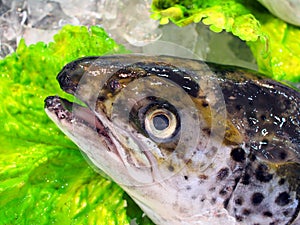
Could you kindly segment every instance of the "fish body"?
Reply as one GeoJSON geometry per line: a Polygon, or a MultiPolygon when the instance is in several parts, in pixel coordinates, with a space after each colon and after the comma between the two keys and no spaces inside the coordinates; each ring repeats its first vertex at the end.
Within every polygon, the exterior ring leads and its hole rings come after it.
{"type": "Polygon", "coordinates": [[[266,7],[271,13],[285,21],[291,24],[298,26],[300,26],[300,13],[299,15],[300,7],[300,1],[298,0],[284,0],[286,1],[278,0],[257,0],[266,7]]]}
{"type": "Polygon", "coordinates": [[[103,171],[124,189],[156,224],[243,224],[248,225],[261,224],[300,224],[299,214],[300,208],[300,95],[298,91],[247,69],[218,65],[195,60],[164,56],[119,55],[117,56],[89,57],[79,59],[66,65],[57,77],[62,89],[80,99],[86,106],[70,102],[57,96],[50,96],[45,101],[45,109],[50,118],[80,147],[92,164],[103,171]]]}

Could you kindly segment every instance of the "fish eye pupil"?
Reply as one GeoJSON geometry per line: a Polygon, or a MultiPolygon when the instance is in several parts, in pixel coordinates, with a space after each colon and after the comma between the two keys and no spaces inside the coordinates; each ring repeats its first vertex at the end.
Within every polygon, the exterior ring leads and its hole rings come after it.
{"type": "Polygon", "coordinates": [[[156,129],[160,131],[167,129],[169,127],[169,123],[170,123],[169,119],[166,115],[160,114],[159,115],[155,115],[153,118],[153,125],[155,128],[156,129]]]}

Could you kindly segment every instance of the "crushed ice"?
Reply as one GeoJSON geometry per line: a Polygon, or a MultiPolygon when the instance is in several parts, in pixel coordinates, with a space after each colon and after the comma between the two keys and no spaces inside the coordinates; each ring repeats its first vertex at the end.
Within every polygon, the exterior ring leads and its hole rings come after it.
{"type": "Polygon", "coordinates": [[[89,26],[94,25],[102,26],[114,38],[124,42],[122,39],[135,46],[142,46],[156,40],[162,35],[158,28],[159,22],[150,19],[150,7],[151,1],[147,0],[90,0],[86,1],[76,0],[0,0],[0,59],[14,51],[20,38],[24,38],[27,44],[31,44],[40,41],[49,42],[54,34],[63,26],[67,24],[78,25],[85,25],[89,26]],[[138,24],[143,24],[143,26],[138,26],[138,24]]]}

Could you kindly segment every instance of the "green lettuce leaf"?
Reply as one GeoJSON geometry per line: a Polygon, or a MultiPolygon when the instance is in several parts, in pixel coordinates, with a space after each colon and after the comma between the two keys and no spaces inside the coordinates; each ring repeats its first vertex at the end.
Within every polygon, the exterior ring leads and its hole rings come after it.
{"type": "Polygon", "coordinates": [[[154,0],[152,3],[152,18],[159,20],[161,24],[165,24],[171,21],[179,26],[184,26],[188,24],[201,22],[209,26],[212,31],[217,32],[225,31],[231,33],[247,43],[252,51],[258,65],[260,71],[273,78],[279,80],[285,80],[295,82],[300,82],[300,28],[286,23],[270,14],[265,8],[256,1],[252,0],[210,0],[204,1],[200,0],[186,0],[182,1],[174,0],[154,0]]]}
{"type": "Polygon", "coordinates": [[[56,78],[57,74],[65,64],[77,58],[89,55],[99,55],[128,52],[125,48],[117,44],[99,27],[91,27],[88,31],[87,27],[65,26],[54,38],[54,42],[47,44],[41,42],[27,47],[22,39],[16,52],[0,61],[0,99],[1,103],[0,112],[0,203],[0,224],[129,224],[132,218],[137,218],[143,224],[150,224],[149,220],[142,218],[142,211],[124,194],[123,190],[111,181],[107,180],[93,170],[84,159],[78,148],[63,134],[47,116],[44,111],[44,100],[47,96],[56,94],[69,98],[66,94],[61,91],[56,78]]]}

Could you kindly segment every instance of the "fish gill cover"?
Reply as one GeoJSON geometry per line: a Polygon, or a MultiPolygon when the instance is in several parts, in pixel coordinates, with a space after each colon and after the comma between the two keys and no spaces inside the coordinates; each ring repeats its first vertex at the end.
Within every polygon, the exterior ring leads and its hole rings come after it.
{"type": "Polygon", "coordinates": [[[209,26],[212,31],[217,32],[225,31],[231,33],[247,43],[251,50],[257,62],[260,71],[278,80],[287,80],[295,82],[300,82],[300,42],[298,37],[300,37],[300,28],[286,23],[272,15],[259,3],[255,0],[211,0],[207,1],[197,0],[186,0],[182,1],[174,0],[154,0],[152,3],[152,18],[159,20],[161,24],[165,24],[171,21],[179,26],[184,26],[193,23],[197,23],[201,22],[209,26]]]}
{"type": "MultiPolygon", "coordinates": [[[[101,28],[93,27],[89,30],[85,27],[65,26],[54,38],[54,42],[47,45],[41,42],[27,47],[22,39],[16,52],[0,61],[0,98],[1,102],[0,113],[0,209],[0,224],[100,224],[129,224],[131,219],[137,218],[138,224],[151,224],[147,218],[142,217],[142,213],[117,185],[99,175],[90,168],[75,145],[66,137],[58,129],[46,115],[43,108],[43,99],[50,94],[56,94],[69,98],[66,94],[61,91],[55,78],[57,74],[66,63],[83,56],[92,55],[99,55],[127,52],[123,47],[115,43],[101,28]]],[[[207,1],[179,1],[153,1],[154,18],[161,19],[162,24],[170,20],[179,25],[202,21],[210,26],[212,30],[218,32],[225,30],[232,33],[248,43],[257,59],[261,71],[274,75],[274,78],[298,82],[300,81],[299,41],[300,29],[275,18],[257,4],[248,1],[228,0],[224,1],[211,0],[207,1]]]]}

